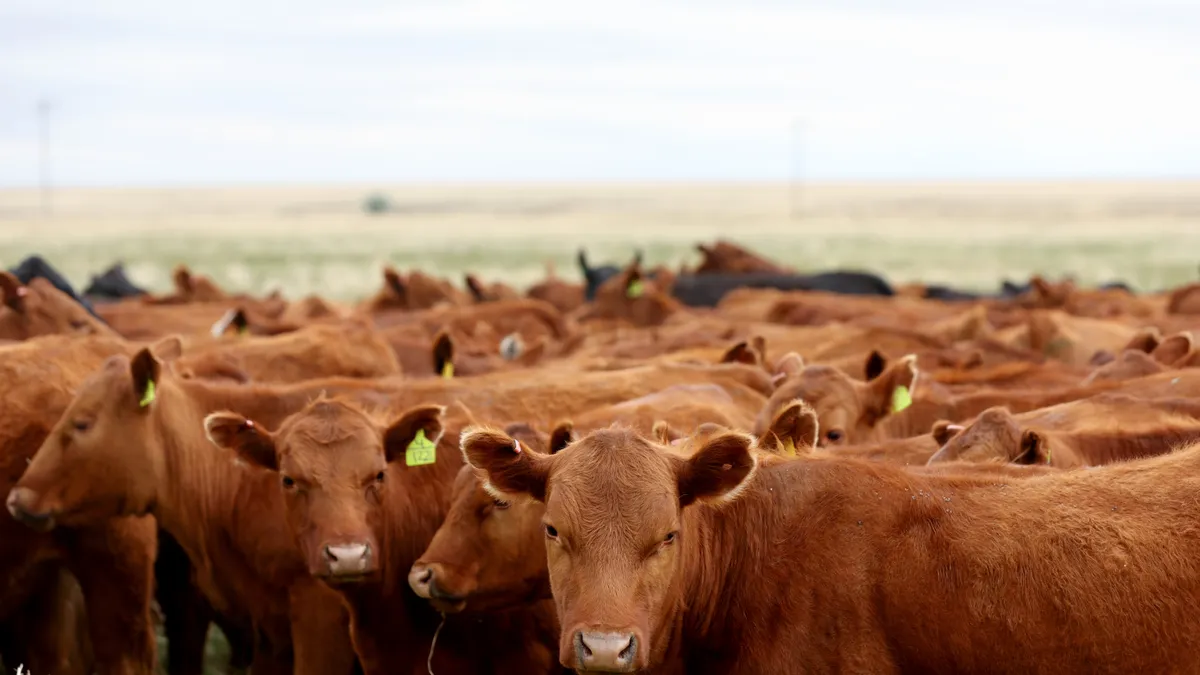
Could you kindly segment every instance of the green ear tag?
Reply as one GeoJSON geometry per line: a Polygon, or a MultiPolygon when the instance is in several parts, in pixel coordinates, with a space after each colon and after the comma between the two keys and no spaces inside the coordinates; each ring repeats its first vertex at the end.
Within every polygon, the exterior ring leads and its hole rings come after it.
{"type": "Polygon", "coordinates": [[[893,393],[892,400],[892,413],[898,413],[911,405],[912,399],[908,388],[904,386],[897,386],[893,393]]]}
{"type": "Polygon", "coordinates": [[[436,445],[427,438],[423,429],[419,429],[415,437],[406,450],[405,462],[407,466],[417,466],[431,464],[436,461],[436,445]]]}
{"type": "Polygon", "coordinates": [[[155,384],[151,379],[147,384],[144,394],[140,401],[140,407],[147,407],[156,399],[155,384]]]}
{"type": "Polygon", "coordinates": [[[631,281],[627,287],[626,292],[628,298],[635,299],[641,297],[644,291],[643,283],[641,279],[638,279],[631,281]]]}
{"type": "Polygon", "coordinates": [[[454,372],[454,366],[452,362],[448,361],[444,363],[441,374],[444,379],[452,379],[454,372]]]}

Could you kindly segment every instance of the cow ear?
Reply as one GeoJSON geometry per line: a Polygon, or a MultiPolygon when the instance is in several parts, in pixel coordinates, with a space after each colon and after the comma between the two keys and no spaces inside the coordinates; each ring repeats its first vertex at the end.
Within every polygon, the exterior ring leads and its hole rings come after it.
{"type": "Polygon", "coordinates": [[[171,362],[181,357],[183,350],[182,338],[178,335],[170,335],[154,343],[150,348],[152,353],[162,362],[171,362]]]}
{"type": "Polygon", "coordinates": [[[436,459],[436,446],[445,431],[442,419],[445,412],[445,406],[437,405],[424,405],[410,409],[402,414],[388,426],[383,435],[383,443],[386,461],[390,463],[404,459],[407,465],[412,466],[435,463],[436,459]]]}
{"type": "Polygon", "coordinates": [[[933,425],[931,429],[931,436],[940,448],[950,441],[955,435],[964,430],[965,427],[953,423],[947,420],[938,420],[933,425]]]}
{"type": "Polygon", "coordinates": [[[204,420],[204,427],[207,438],[217,447],[232,451],[241,459],[253,465],[273,471],[278,471],[278,462],[276,448],[273,436],[265,429],[241,415],[233,412],[218,412],[208,415],[204,420]]]}
{"type": "Polygon", "coordinates": [[[193,292],[194,286],[192,275],[190,269],[185,265],[181,264],[174,269],[173,276],[173,281],[177,292],[182,295],[187,295],[193,292]]]}
{"type": "Polygon", "coordinates": [[[915,355],[907,355],[889,367],[881,374],[870,382],[865,393],[864,408],[876,419],[899,412],[911,405],[918,378],[918,372],[915,355]]]}
{"type": "Polygon", "coordinates": [[[131,360],[130,369],[133,391],[140,408],[147,409],[155,402],[157,385],[159,381],[161,372],[161,365],[149,347],[143,347],[131,360]]]}
{"type": "Polygon", "coordinates": [[[745,434],[727,431],[708,438],[690,458],[685,459],[673,457],[681,509],[695,502],[718,504],[735,499],[745,487],[758,464],[751,450],[755,439],[745,434]]]}
{"type": "Polygon", "coordinates": [[[805,366],[803,358],[795,352],[787,352],[779,361],[776,366],[776,374],[774,379],[781,380],[797,376],[802,372],[805,366]]]}
{"type": "Polygon", "coordinates": [[[390,289],[400,300],[402,304],[407,304],[407,288],[405,283],[398,272],[393,268],[389,266],[384,269],[384,278],[386,287],[390,289]]]}
{"type": "Polygon", "coordinates": [[[759,363],[757,356],[747,341],[741,341],[736,344],[727,350],[720,359],[720,363],[741,363],[749,365],[758,365],[759,363]]]}
{"type": "Polygon", "coordinates": [[[811,406],[802,400],[796,399],[786,405],[777,413],[768,430],[758,441],[759,447],[766,448],[773,447],[775,452],[787,456],[809,453],[817,445],[819,426],[817,415],[811,406]]]}
{"type": "Polygon", "coordinates": [[[887,364],[887,358],[877,350],[872,350],[867,358],[864,369],[865,380],[870,381],[874,380],[882,374],[886,368],[887,364]]]}
{"type": "Polygon", "coordinates": [[[0,271],[0,290],[3,294],[3,300],[6,305],[15,312],[22,313],[25,311],[25,299],[28,293],[28,289],[20,281],[16,276],[7,271],[0,271]]]}
{"type": "Polygon", "coordinates": [[[557,424],[551,432],[549,444],[549,450],[550,454],[554,454],[558,452],[575,440],[573,425],[572,421],[562,421],[557,424]]]}
{"type": "Polygon", "coordinates": [[[454,364],[454,347],[453,340],[444,329],[437,334],[434,342],[432,355],[435,374],[447,379],[453,378],[454,364]]]}
{"type": "Polygon", "coordinates": [[[466,462],[476,469],[487,473],[487,479],[484,488],[494,496],[507,499],[526,496],[538,501],[545,501],[550,466],[555,458],[530,451],[510,436],[500,431],[483,427],[469,427],[462,432],[460,443],[466,462]]]}
{"type": "Polygon", "coordinates": [[[1171,335],[1162,340],[1151,353],[1152,358],[1163,365],[1172,366],[1179,362],[1191,352],[1193,347],[1193,338],[1190,332],[1179,332],[1171,335]]]}
{"type": "Polygon", "coordinates": [[[474,299],[478,304],[486,301],[485,291],[480,281],[472,274],[467,274],[465,277],[465,284],[474,299]]]}
{"type": "Polygon", "coordinates": [[[1050,452],[1043,437],[1036,430],[1028,429],[1022,433],[1017,457],[1013,461],[1014,463],[1031,465],[1033,464],[1050,463],[1050,452]]]}

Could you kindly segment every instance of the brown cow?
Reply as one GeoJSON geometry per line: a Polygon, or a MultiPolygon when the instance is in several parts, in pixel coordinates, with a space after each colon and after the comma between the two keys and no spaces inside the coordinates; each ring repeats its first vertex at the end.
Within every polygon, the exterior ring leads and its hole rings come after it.
{"type": "MultiPolygon", "coordinates": [[[[156,662],[151,606],[155,549],[155,522],[149,518],[121,518],[51,533],[36,532],[14,517],[0,519],[0,578],[8,580],[0,596],[0,622],[21,624],[19,633],[11,633],[21,651],[4,650],[4,655],[25,659],[24,663],[54,664],[64,654],[60,645],[34,636],[50,633],[61,636],[71,627],[60,624],[72,615],[48,585],[63,567],[76,577],[85,599],[89,638],[94,650],[96,670],[106,673],[152,673],[156,662]],[[18,614],[26,604],[36,605],[36,611],[18,614]]],[[[71,399],[71,391],[106,358],[128,349],[121,339],[104,336],[45,336],[0,349],[0,379],[6,383],[3,402],[0,406],[0,470],[4,493],[16,485],[37,450],[71,399]]]]}
{"type": "Polygon", "coordinates": [[[939,422],[932,433],[941,447],[929,460],[929,465],[956,460],[1048,465],[1060,468],[1094,466],[1168,453],[1176,447],[1200,440],[1200,422],[1195,416],[1200,407],[1187,400],[1171,399],[1148,400],[1109,394],[1100,397],[1015,416],[1004,407],[989,408],[966,427],[939,422]]]}
{"type": "Polygon", "coordinates": [[[559,656],[564,665],[587,671],[761,674],[803,671],[902,672],[1189,672],[1200,668],[1193,637],[1200,628],[1200,572],[1189,561],[1200,556],[1200,530],[1194,526],[1192,477],[1200,468],[1200,447],[1100,471],[1068,472],[1009,481],[948,476],[919,476],[903,469],[843,459],[777,459],[756,453],[752,437],[734,433],[716,434],[686,460],[626,430],[599,430],[551,457],[521,450],[502,432],[474,427],[463,432],[462,446],[470,464],[487,472],[490,489],[501,499],[533,498],[547,504],[543,522],[551,583],[563,628],[559,656]]]}
{"type": "Polygon", "coordinates": [[[0,294],[3,298],[4,307],[0,309],[0,339],[19,341],[39,336],[58,334],[83,335],[116,335],[113,330],[90,314],[77,302],[45,279],[35,278],[28,285],[24,285],[10,272],[0,270],[0,294]]]}
{"type": "MultiPolygon", "coordinates": [[[[411,672],[425,663],[429,645],[439,625],[431,611],[411,606],[412,589],[396,580],[407,573],[417,552],[426,546],[447,509],[447,489],[463,464],[452,440],[443,441],[442,406],[417,406],[383,425],[357,405],[343,400],[319,398],[285,421],[274,433],[236,413],[213,413],[204,422],[211,442],[236,453],[246,462],[279,475],[290,528],[312,574],[342,593],[351,609],[354,644],[366,674],[411,672]]],[[[522,673],[559,672],[553,657],[553,630],[546,634],[545,627],[554,625],[552,605],[490,614],[485,624],[454,618],[445,621],[431,656],[435,673],[522,673]],[[550,638],[541,648],[536,638],[550,638]]]]}
{"type": "MultiPolygon", "coordinates": [[[[83,383],[9,495],[8,508],[18,519],[42,529],[94,525],[115,517],[149,514],[183,547],[194,566],[198,584],[215,610],[239,622],[251,620],[259,636],[252,667],[254,673],[292,673],[293,649],[296,673],[349,673],[353,663],[345,612],[335,596],[310,578],[292,539],[284,532],[285,512],[276,477],[267,472],[238,466],[212,449],[204,434],[203,421],[207,414],[230,404],[203,399],[204,386],[198,381],[177,379],[149,348],[142,348],[131,359],[122,353],[111,357],[83,383]]],[[[278,407],[278,400],[261,398],[245,411],[257,413],[278,407]]],[[[168,359],[179,342],[167,340],[158,349],[168,359]]]]}

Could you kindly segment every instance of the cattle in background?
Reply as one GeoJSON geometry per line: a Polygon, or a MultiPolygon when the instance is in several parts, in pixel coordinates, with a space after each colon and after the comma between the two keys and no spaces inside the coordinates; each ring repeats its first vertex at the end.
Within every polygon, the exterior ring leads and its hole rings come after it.
{"type": "Polygon", "coordinates": [[[148,295],[148,291],[134,284],[128,277],[123,262],[117,262],[99,275],[93,275],[88,286],[84,291],[84,297],[94,302],[111,302],[148,295]]]}

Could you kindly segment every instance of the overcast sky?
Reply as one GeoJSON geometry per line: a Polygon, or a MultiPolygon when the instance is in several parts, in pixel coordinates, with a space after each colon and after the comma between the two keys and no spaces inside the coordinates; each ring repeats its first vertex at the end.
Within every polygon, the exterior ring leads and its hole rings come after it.
{"type": "Polygon", "coordinates": [[[203,183],[446,180],[679,180],[840,179],[1111,177],[1200,177],[1200,3],[1195,0],[915,0],[653,2],[649,0],[464,2],[387,0],[206,0],[192,4],[154,0],[1,0],[0,5],[0,186],[37,184],[37,100],[50,98],[52,164],[55,183],[98,185],[203,183]],[[793,152],[793,128],[799,120],[800,152],[793,152]]]}

